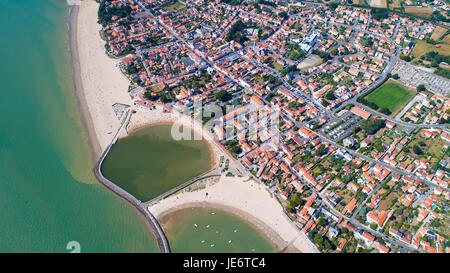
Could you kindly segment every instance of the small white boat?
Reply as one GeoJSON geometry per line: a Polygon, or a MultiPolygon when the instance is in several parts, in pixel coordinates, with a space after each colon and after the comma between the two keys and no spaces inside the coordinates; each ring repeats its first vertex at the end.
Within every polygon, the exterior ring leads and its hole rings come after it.
{"type": "Polygon", "coordinates": [[[209,245],[212,247],[213,247],[216,245],[214,244],[209,245]]]}
{"type": "Polygon", "coordinates": [[[205,243],[205,240],[202,240],[201,242],[202,244],[205,243]]]}
{"type": "Polygon", "coordinates": [[[196,227],[198,227],[198,225],[196,224],[193,225],[196,227]]]}
{"type": "Polygon", "coordinates": [[[232,241],[233,240],[229,240],[228,243],[231,243],[232,241]]]}
{"type": "Polygon", "coordinates": [[[215,215],[215,212],[211,212],[212,215],[215,215]]]}
{"type": "Polygon", "coordinates": [[[211,225],[207,225],[206,228],[209,228],[210,226],[211,225]]]}
{"type": "Polygon", "coordinates": [[[235,229],[234,231],[236,234],[237,230],[237,229],[235,229]]]}

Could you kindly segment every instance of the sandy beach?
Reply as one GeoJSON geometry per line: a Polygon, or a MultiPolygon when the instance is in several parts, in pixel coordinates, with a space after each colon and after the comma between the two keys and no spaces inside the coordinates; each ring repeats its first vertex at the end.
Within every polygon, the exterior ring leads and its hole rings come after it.
{"type": "MultiPolygon", "coordinates": [[[[98,5],[94,0],[81,1],[81,5],[72,7],[69,21],[70,27],[69,38],[73,70],[74,86],[94,160],[97,160],[102,152],[110,143],[120,125],[120,121],[115,114],[112,105],[118,103],[129,105],[137,112],[132,115],[127,128],[128,134],[143,127],[163,123],[177,123],[178,127],[183,126],[189,127],[202,136],[210,145],[212,157],[212,167],[217,166],[221,156],[230,159],[230,170],[232,164],[239,174],[248,174],[241,164],[233,164],[233,160],[215,139],[213,135],[198,122],[176,112],[167,112],[162,105],[156,103],[156,108],[152,110],[142,108],[134,103],[128,93],[129,82],[117,66],[118,60],[107,57],[104,47],[105,42],[101,40],[99,32],[102,28],[97,22],[97,15],[98,5]]],[[[252,223],[265,234],[281,250],[292,252],[318,252],[306,237],[285,215],[281,206],[262,185],[252,181],[242,182],[247,178],[229,177],[222,176],[218,182],[203,189],[193,192],[182,192],[169,197],[150,207],[150,211],[159,217],[182,208],[197,206],[207,206],[223,210],[234,214],[252,223]]]]}
{"type": "Polygon", "coordinates": [[[101,26],[97,22],[97,12],[99,4],[94,1],[86,1],[81,1],[81,5],[72,7],[70,19],[70,43],[72,58],[74,84],[75,90],[82,114],[83,122],[86,127],[89,141],[95,161],[111,141],[114,134],[120,126],[120,122],[114,112],[112,105],[116,103],[131,105],[132,101],[127,91],[129,85],[129,81],[116,65],[119,61],[111,58],[106,55],[104,46],[105,42],[100,37],[101,26]]]}
{"type": "Polygon", "coordinates": [[[159,219],[170,213],[184,208],[204,206],[223,210],[238,216],[253,224],[263,233],[282,251],[289,243],[290,247],[285,251],[292,252],[300,252],[305,253],[318,252],[316,248],[311,244],[307,238],[289,219],[284,213],[283,209],[276,199],[268,191],[264,186],[245,177],[242,178],[222,176],[218,182],[208,185],[203,189],[192,191],[184,191],[171,196],[158,202],[147,208],[159,219]]]}

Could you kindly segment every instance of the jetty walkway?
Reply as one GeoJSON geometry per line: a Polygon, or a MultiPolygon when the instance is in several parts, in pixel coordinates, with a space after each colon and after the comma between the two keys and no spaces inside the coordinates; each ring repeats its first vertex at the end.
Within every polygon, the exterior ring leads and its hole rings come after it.
{"type": "Polygon", "coordinates": [[[214,168],[182,184],[148,201],[142,204],[147,207],[154,203],[166,198],[171,195],[187,187],[200,180],[210,177],[216,176],[220,176],[220,169],[218,168],[214,168]]]}

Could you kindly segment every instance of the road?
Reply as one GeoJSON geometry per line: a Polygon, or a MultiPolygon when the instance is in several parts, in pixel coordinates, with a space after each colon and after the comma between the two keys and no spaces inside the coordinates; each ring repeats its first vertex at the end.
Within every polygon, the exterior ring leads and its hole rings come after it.
{"type": "MultiPolygon", "coordinates": [[[[246,57],[238,51],[233,52],[238,55],[243,59],[255,65],[261,69],[275,76],[283,85],[287,89],[294,95],[319,110],[324,114],[332,114],[329,116],[333,117],[332,113],[327,110],[321,105],[290,85],[277,71],[246,57]]],[[[227,73],[214,63],[209,61],[202,52],[199,51],[182,39],[170,28],[157,18],[139,2],[137,3],[164,28],[189,49],[197,55],[206,63],[224,75],[232,82],[242,86],[245,90],[249,89],[254,92],[248,85],[244,84],[238,79],[227,73]]],[[[433,183],[401,170],[399,170],[383,162],[378,161],[341,146],[319,131],[318,135],[322,140],[330,143],[334,146],[346,151],[353,156],[361,158],[368,162],[379,165],[389,170],[394,173],[398,173],[412,177],[423,181],[433,187],[438,187],[448,192],[449,190],[433,183]]],[[[380,116],[386,119],[401,125],[411,127],[433,127],[442,128],[449,124],[413,124],[394,119],[371,109],[357,102],[356,99],[365,93],[361,93],[344,103],[344,106],[351,103],[360,107],[374,115],[380,116]]],[[[334,208],[330,208],[332,214],[346,219],[357,228],[365,230],[380,237],[393,244],[409,250],[415,250],[410,246],[400,241],[375,231],[360,223],[354,219],[345,217],[340,213],[334,210],[334,208]]],[[[379,79],[366,89],[368,91],[382,82],[392,70],[394,64],[399,57],[400,51],[397,46],[394,56],[391,56],[384,70],[380,75],[379,79]]],[[[356,31],[368,32],[365,30],[359,29],[355,26],[347,26],[356,31]]],[[[318,194],[317,190],[303,181],[302,182],[318,194]]],[[[294,121],[297,127],[302,127],[305,125],[294,121]]],[[[393,37],[395,37],[398,27],[397,23],[393,37]]],[[[322,202],[328,207],[331,206],[326,202],[322,202]]],[[[392,42],[392,38],[387,39],[392,42]]],[[[376,189],[381,186],[381,182],[376,189]]],[[[377,34],[370,33],[372,36],[377,34]]],[[[370,194],[365,201],[371,196],[370,194]]],[[[295,173],[295,170],[291,170],[295,173]]],[[[266,101],[269,106],[270,104],[266,101]]]]}
{"type": "Polygon", "coordinates": [[[385,241],[387,241],[396,246],[412,251],[416,251],[423,252],[419,249],[416,249],[409,245],[400,241],[389,236],[387,236],[377,231],[375,231],[353,219],[347,217],[342,214],[331,207],[331,205],[326,202],[322,202],[322,204],[324,204],[328,207],[328,211],[336,217],[339,218],[343,217],[342,218],[346,220],[350,223],[357,229],[361,229],[375,235],[376,236],[381,238],[385,241]]]}
{"type": "Polygon", "coordinates": [[[316,132],[321,139],[332,144],[334,146],[344,150],[351,154],[352,156],[361,158],[362,159],[366,161],[371,163],[380,165],[382,167],[387,169],[391,171],[391,173],[397,173],[414,178],[414,179],[422,181],[427,184],[433,187],[437,187],[449,193],[449,189],[436,184],[410,173],[402,170],[400,170],[384,162],[373,159],[367,156],[361,154],[357,152],[344,147],[330,139],[326,136],[319,132],[318,133],[316,132]]]}
{"type": "MultiPolygon", "coordinates": [[[[417,250],[412,247],[396,239],[385,235],[375,231],[353,219],[346,217],[339,212],[335,210],[327,202],[323,201],[324,197],[316,188],[311,186],[310,184],[303,180],[302,176],[281,158],[280,159],[284,161],[292,173],[294,173],[302,183],[302,184],[306,186],[314,193],[322,199],[321,204],[325,204],[326,206],[330,208],[332,214],[338,217],[342,217],[348,220],[351,224],[360,229],[362,229],[375,235],[382,238],[383,240],[388,241],[394,245],[413,251],[417,250]]],[[[353,151],[347,149],[343,147],[319,133],[319,137],[325,141],[329,142],[334,145],[349,152],[370,162],[381,165],[387,165],[383,163],[380,164],[374,160],[353,151]]],[[[305,126],[304,124],[294,121],[293,121],[296,126],[300,128],[305,126]]],[[[383,183],[379,183],[376,188],[371,192],[373,193],[366,198],[368,199],[383,183]]],[[[390,166],[385,166],[389,169],[393,168],[390,166]]],[[[390,170],[395,172],[398,170],[390,170]]],[[[263,100],[268,103],[264,98],[263,100]]]]}

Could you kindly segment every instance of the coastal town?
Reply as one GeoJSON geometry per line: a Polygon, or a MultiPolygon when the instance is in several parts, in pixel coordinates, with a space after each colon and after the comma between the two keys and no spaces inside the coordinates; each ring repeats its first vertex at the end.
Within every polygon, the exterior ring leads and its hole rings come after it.
{"type": "MultiPolygon", "coordinates": [[[[450,220],[448,207],[450,174],[450,30],[441,20],[429,20],[406,13],[352,4],[347,1],[330,2],[261,0],[256,1],[238,0],[99,0],[98,22],[103,27],[99,34],[104,41],[106,54],[116,61],[116,65],[129,80],[130,105],[118,103],[111,106],[120,121],[130,107],[135,111],[151,114],[157,107],[195,117],[198,113],[197,103],[202,105],[201,124],[216,138],[217,144],[233,161],[235,168],[222,168],[222,175],[228,177],[249,176],[261,183],[276,197],[290,221],[319,252],[367,253],[372,252],[390,253],[407,252],[449,253],[450,220]]],[[[433,10],[444,17],[450,6],[439,1],[433,1],[433,10]]]]}

